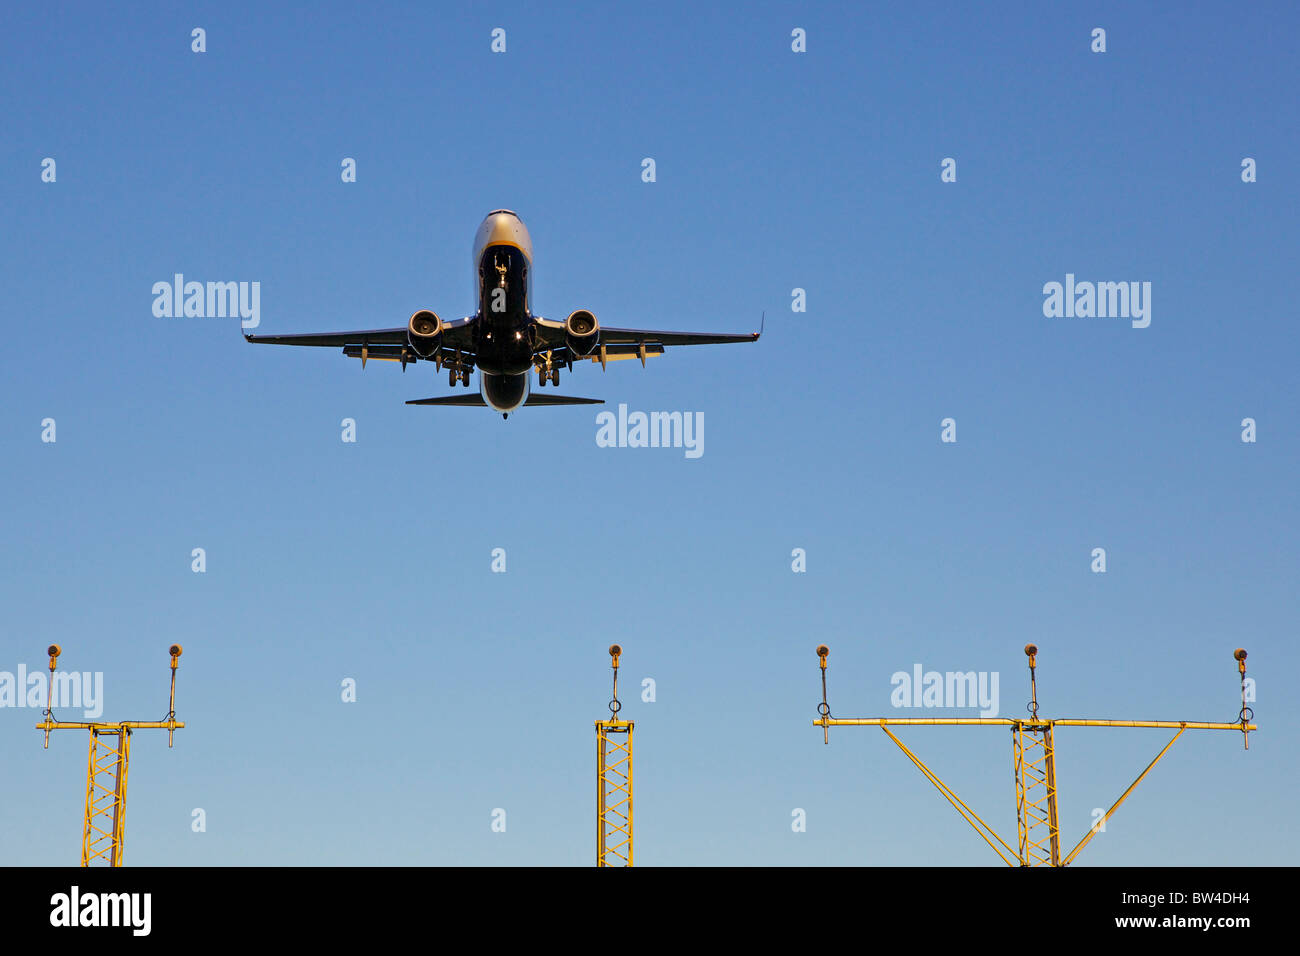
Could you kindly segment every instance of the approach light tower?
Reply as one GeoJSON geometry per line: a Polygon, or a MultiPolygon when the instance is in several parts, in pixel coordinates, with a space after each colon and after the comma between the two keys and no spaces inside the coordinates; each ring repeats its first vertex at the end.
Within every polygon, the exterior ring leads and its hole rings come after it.
{"type": "Polygon", "coordinates": [[[1237,722],[1143,721],[1039,718],[1036,688],[1036,645],[1026,645],[1031,682],[1030,718],[832,718],[826,695],[826,671],[829,648],[824,644],[817,647],[821,670],[823,697],[814,726],[822,726],[827,744],[830,726],[879,726],[884,732],[1009,866],[1068,866],[1172,746],[1186,729],[1240,731],[1247,750],[1249,732],[1257,729],[1252,709],[1247,705],[1245,649],[1237,649],[1234,654],[1241,680],[1242,703],[1237,722]],[[1057,803],[1056,763],[1054,727],[1121,727],[1177,729],[1177,733],[1068,854],[1061,857],[1057,803]],[[1012,731],[1019,845],[1015,849],[995,832],[918,757],[889,730],[889,725],[1008,726],[1012,731]]]}
{"type": "Polygon", "coordinates": [[[171,676],[168,714],[163,721],[81,722],[57,721],[53,717],[54,694],[54,673],[61,648],[54,643],[47,649],[49,676],[44,722],[35,727],[45,732],[44,747],[48,749],[50,731],[64,729],[90,730],[85,810],[82,832],[81,866],[88,867],[93,862],[104,862],[113,867],[120,866],[123,850],[130,739],[135,729],[168,729],[171,748],[175,729],[184,729],[185,723],[176,721],[174,708],[176,672],[182,646],[175,643],[169,647],[171,676]]]}
{"type": "Polygon", "coordinates": [[[618,666],[622,648],[615,643],[609,647],[613,672],[613,696],[609,703],[610,720],[596,720],[597,750],[598,830],[596,866],[600,867],[613,866],[631,867],[633,863],[633,767],[632,734],[635,722],[617,719],[621,706],[617,693],[618,666]]]}

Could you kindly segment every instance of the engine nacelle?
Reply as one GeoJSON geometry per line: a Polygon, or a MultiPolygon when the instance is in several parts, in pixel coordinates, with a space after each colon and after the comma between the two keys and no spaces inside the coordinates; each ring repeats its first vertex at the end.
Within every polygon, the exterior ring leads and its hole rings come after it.
{"type": "Polygon", "coordinates": [[[599,324],[594,314],[586,310],[577,310],[570,314],[564,324],[566,346],[576,355],[587,356],[597,347],[599,336],[599,324]]]}
{"type": "Polygon", "coordinates": [[[422,358],[428,359],[436,353],[441,346],[441,339],[443,324],[436,314],[428,310],[421,310],[412,315],[408,324],[408,341],[413,351],[422,358]]]}

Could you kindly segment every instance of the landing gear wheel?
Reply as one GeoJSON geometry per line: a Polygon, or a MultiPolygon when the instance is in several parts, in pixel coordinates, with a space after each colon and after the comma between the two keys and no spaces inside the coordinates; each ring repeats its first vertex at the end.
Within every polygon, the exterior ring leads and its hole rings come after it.
{"type": "Polygon", "coordinates": [[[449,373],[449,385],[454,387],[457,383],[458,374],[455,369],[450,369],[448,375],[449,373]]]}
{"type": "Polygon", "coordinates": [[[551,384],[554,386],[558,386],[559,382],[559,372],[558,368],[551,370],[550,376],[551,384]]]}
{"type": "Polygon", "coordinates": [[[470,374],[468,368],[461,373],[461,383],[464,387],[468,387],[470,383],[470,374]]]}
{"type": "Polygon", "coordinates": [[[538,370],[538,381],[539,387],[543,387],[547,384],[548,374],[543,370],[538,370]]]}

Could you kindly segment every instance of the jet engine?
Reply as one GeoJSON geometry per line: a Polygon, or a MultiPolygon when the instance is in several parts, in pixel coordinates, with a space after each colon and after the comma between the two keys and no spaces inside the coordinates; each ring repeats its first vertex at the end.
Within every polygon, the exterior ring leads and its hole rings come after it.
{"type": "Polygon", "coordinates": [[[599,336],[599,324],[594,314],[586,310],[577,310],[570,314],[564,324],[566,346],[576,355],[583,356],[589,355],[597,347],[599,336]]]}
{"type": "Polygon", "coordinates": [[[436,314],[428,310],[420,310],[412,316],[408,324],[408,341],[413,351],[422,358],[428,359],[440,349],[443,324],[436,314]]]}

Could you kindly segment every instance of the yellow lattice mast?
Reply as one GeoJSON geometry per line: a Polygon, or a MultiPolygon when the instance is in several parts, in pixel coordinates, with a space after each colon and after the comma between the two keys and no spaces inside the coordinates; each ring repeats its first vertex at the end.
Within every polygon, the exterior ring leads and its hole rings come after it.
{"type": "Polygon", "coordinates": [[[1245,649],[1234,650],[1241,680],[1242,706],[1236,723],[1039,718],[1036,688],[1036,645],[1026,645],[1031,681],[1030,718],[833,718],[827,701],[826,672],[829,649],[825,644],[818,646],[823,693],[815,725],[824,727],[824,742],[828,743],[830,726],[878,726],[1009,866],[1068,866],[1187,729],[1241,731],[1247,750],[1249,732],[1256,730],[1253,710],[1247,705],[1245,649]],[[1058,819],[1054,728],[1059,727],[1117,727],[1177,729],[1177,733],[1067,855],[1061,855],[1058,819]],[[990,827],[915,754],[889,730],[896,725],[1003,726],[1012,730],[1018,834],[1018,845],[1013,847],[990,827]]]}
{"type": "Polygon", "coordinates": [[[613,672],[613,696],[609,703],[610,719],[595,722],[597,738],[598,836],[596,866],[633,866],[633,765],[632,736],[634,722],[616,719],[621,707],[617,692],[618,667],[622,648],[615,643],[609,648],[613,672]]]}
{"type": "Polygon", "coordinates": [[[1017,796],[1018,856],[1022,866],[1060,865],[1059,827],[1057,813],[1054,735],[1051,722],[1039,722],[1036,692],[1036,645],[1030,644],[1024,649],[1029,661],[1031,681],[1030,721],[1012,726],[1015,773],[1017,796]]]}
{"type": "Polygon", "coordinates": [[[81,722],[56,721],[53,714],[54,698],[54,674],[61,649],[58,645],[49,645],[49,677],[44,721],[35,728],[45,732],[44,745],[48,750],[50,730],[75,729],[89,731],[89,748],[84,818],[82,832],[81,865],[85,867],[95,863],[105,863],[114,867],[121,865],[124,840],[125,816],[131,734],[138,729],[168,729],[171,748],[175,729],[184,729],[185,723],[175,720],[175,679],[182,648],[178,643],[169,648],[171,677],[168,715],[163,721],[81,722]]]}

